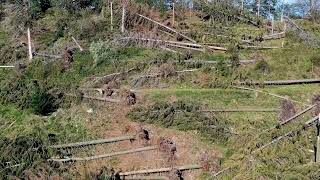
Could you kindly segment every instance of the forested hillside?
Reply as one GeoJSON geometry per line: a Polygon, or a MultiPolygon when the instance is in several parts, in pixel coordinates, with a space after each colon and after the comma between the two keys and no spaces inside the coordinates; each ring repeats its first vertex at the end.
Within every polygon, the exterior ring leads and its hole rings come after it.
{"type": "Polygon", "coordinates": [[[319,179],[320,145],[319,131],[320,101],[320,1],[296,1],[289,3],[272,0],[224,0],[218,1],[196,0],[80,0],[76,1],[62,0],[0,0],[0,179],[298,179],[319,179]]]}

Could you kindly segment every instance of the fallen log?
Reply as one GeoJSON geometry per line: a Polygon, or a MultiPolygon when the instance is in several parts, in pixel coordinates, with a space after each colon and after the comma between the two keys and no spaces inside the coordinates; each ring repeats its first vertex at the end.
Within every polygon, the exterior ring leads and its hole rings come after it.
{"type": "MultiPolygon", "coordinates": [[[[157,74],[152,74],[141,76],[136,79],[138,79],[147,78],[145,79],[152,78],[156,78],[161,76],[163,74],[159,73],[157,74]]],[[[186,69],[188,70],[175,71],[175,73],[181,74],[189,72],[194,72],[200,70],[198,69],[186,69]]]]}
{"type": "Polygon", "coordinates": [[[230,171],[232,169],[229,167],[227,168],[226,168],[214,174],[213,177],[217,177],[225,173],[226,172],[230,171]]]}
{"type": "Polygon", "coordinates": [[[305,79],[301,80],[284,80],[272,81],[256,82],[240,82],[240,85],[276,85],[274,86],[279,85],[289,85],[306,84],[315,84],[320,83],[320,79],[305,79]]]}
{"type": "Polygon", "coordinates": [[[136,176],[132,177],[126,177],[125,180],[171,180],[167,177],[163,176],[136,176]]]}
{"type": "Polygon", "coordinates": [[[205,52],[205,49],[195,48],[178,45],[172,44],[167,44],[167,46],[169,46],[179,48],[192,50],[196,51],[205,52]]]}
{"type": "Polygon", "coordinates": [[[191,72],[195,72],[199,70],[200,69],[190,69],[188,70],[189,69],[186,70],[176,71],[176,73],[182,73],[191,72]]]}
{"type": "Polygon", "coordinates": [[[191,170],[201,169],[202,167],[199,165],[185,165],[187,166],[183,166],[172,168],[165,168],[153,169],[143,170],[127,172],[120,173],[120,176],[130,176],[140,174],[147,174],[158,173],[169,172],[175,169],[182,171],[191,170]]]}
{"type": "Polygon", "coordinates": [[[132,68],[126,71],[122,72],[121,72],[110,74],[100,77],[96,77],[92,80],[89,81],[87,86],[92,87],[97,86],[99,84],[104,84],[114,79],[119,76],[124,75],[133,71],[137,69],[136,68],[132,68]]]}
{"type": "Polygon", "coordinates": [[[166,47],[167,46],[160,46],[160,48],[173,53],[178,53],[182,55],[183,54],[179,52],[166,47]]]}
{"type": "MultiPolygon", "coordinates": [[[[186,60],[182,61],[175,61],[175,63],[183,62],[186,63],[193,63],[208,64],[217,64],[220,62],[216,61],[210,61],[194,60],[186,60]]],[[[252,64],[258,62],[255,60],[240,60],[240,64],[246,65],[247,64],[252,64]]],[[[229,63],[231,62],[227,61],[225,62],[229,63]]]]}
{"type": "Polygon", "coordinates": [[[33,54],[36,56],[48,57],[49,58],[62,59],[63,58],[62,55],[51,55],[43,53],[34,52],[33,54]]]}
{"type": "Polygon", "coordinates": [[[277,109],[218,109],[214,110],[201,110],[201,112],[212,113],[219,112],[217,113],[221,112],[220,113],[228,112],[232,113],[235,112],[233,113],[240,112],[278,112],[281,110],[277,109]]]}
{"type": "Polygon", "coordinates": [[[144,38],[127,37],[123,37],[125,38],[120,38],[120,40],[134,40],[149,41],[157,43],[169,44],[174,45],[179,45],[188,47],[203,48],[208,48],[214,50],[228,51],[226,50],[228,49],[224,47],[212,46],[204,46],[199,44],[189,43],[173,41],[163,40],[154,39],[144,38]]]}
{"type": "Polygon", "coordinates": [[[0,66],[0,68],[14,68],[16,66],[11,66],[7,65],[9,66],[0,66]]]}
{"type": "MultiPolygon", "coordinates": [[[[109,98],[97,97],[93,97],[85,95],[83,95],[82,98],[95,100],[100,101],[102,101],[114,103],[120,103],[121,101],[121,100],[109,98]]],[[[64,94],[67,96],[73,97],[77,97],[77,95],[69,94],[64,94]]]]}
{"type": "Polygon", "coordinates": [[[263,50],[276,49],[280,49],[283,47],[273,47],[269,46],[271,47],[263,46],[241,46],[246,49],[259,50],[263,50]]]}
{"type": "Polygon", "coordinates": [[[72,35],[72,39],[78,47],[81,52],[83,51],[83,49],[73,36],[72,35]]]}
{"type": "Polygon", "coordinates": [[[245,90],[252,91],[268,95],[282,99],[289,100],[293,102],[299,103],[309,107],[311,105],[306,104],[302,102],[290,99],[279,95],[267,92],[260,90],[249,88],[246,87],[232,86],[233,88],[245,90]]]}
{"type": "Polygon", "coordinates": [[[171,31],[177,34],[190,41],[194,43],[196,43],[196,41],[192,39],[177,31],[172,28],[169,27],[162,24],[147,17],[137,13],[137,15],[154,23],[171,31]]]}
{"type": "Polygon", "coordinates": [[[83,98],[95,100],[108,102],[115,103],[120,103],[121,101],[121,100],[109,98],[95,97],[93,97],[85,95],[84,94],[83,98]]]}
{"type": "Polygon", "coordinates": [[[278,33],[270,35],[263,36],[263,40],[269,40],[280,39],[285,38],[285,32],[280,32],[282,33],[278,33]]]}
{"type": "Polygon", "coordinates": [[[117,137],[106,139],[102,139],[89,141],[73,143],[58,145],[53,145],[48,147],[56,149],[75,148],[78,148],[86,146],[98,145],[102,144],[113,143],[127,140],[131,140],[135,139],[135,136],[124,136],[122,137],[117,137]]]}
{"type": "Polygon", "coordinates": [[[121,155],[132,154],[141,152],[150,151],[158,149],[158,146],[150,146],[148,147],[144,147],[131,150],[116,152],[111,153],[107,154],[100,155],[87,157],[82,158],[76,157],[69,158],[63,159],[53,159],[55,158],[48,159],[48,161],[59,162],[65,163],[68,162],[84,161],[88,161],[102,159],[108,158],[121,155]]]}

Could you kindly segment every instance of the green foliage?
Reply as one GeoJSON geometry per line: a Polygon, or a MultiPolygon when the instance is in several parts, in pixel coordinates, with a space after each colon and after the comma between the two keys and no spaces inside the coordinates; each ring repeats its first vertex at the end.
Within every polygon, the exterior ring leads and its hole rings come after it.
{"type": "MultiPolygon", "coordinates": [[[[58,102],[53,95],[49,94],[46,89],[37,88],[36,90],[31,93],[33,93],[31,97],[30,107],[32,108],[35,114],[42,115],[47,115],[57,110],[59,106],[59,104],[58,102]]],[[[61,96],[60,98],[62,98],[61,96]]]]}
{"type": "Polygon", "coordinates": [[[88,8],[89,9],[96,11],[100,11],[102,7],[103,3],[103,1],[101,0],[79,0],[75,1],[65,0],[55,0],[53,3],[53,5],[60,8],[65,9],[70,13],[74,14],[79,12],[80,10],[88,8]]]}
{"type": "Polygon", "coordinates": [[[41,163],[45,163],[46,159],[50,157],[48,149],[44,146],[44,142],[40,132],[34,133],[27,136],[20,136],[15,139],[11,139],[0,137],[0,149],[1,153],[0,156],[0,178],[5,180],[9,176],[13,176],[22,177],[24,172],[30,169],[34,169],[41,163]],[[14,166],[18,164],[17,168],[14,166]]]}
{"type": "Polygon", "coordinates": [[[136,121],[146,123],[150,123],[159,125],[163,126],[167,128],[172,127],[182,131],[196,130],[200,132],[210,139],[214,141],[224,142],[228,139],[228,135],[227,125],[223,122],[218,120],[214,117],[209,117],[204,114],[200,111],[201,107],[192,103],[188,103],[181,101],[171,103],[157,102],[153,105],[149,107],[138,107],[134,109],[128,113],[128,117],[136,121]]]}
{"type": "Polygon", "coordinates": [[[2,4],[0,4],[0,22],[3,20],[6,14],[5,15],[4,9],[2,4]]]}
{"type": "Polygon", "coordinates": [[[260,61],[258,61],[254,68],[255,70],[266,74],[267,72],[268,74],[271,70],[271,67],[270,66],[266,61],[262,60],[260,61]]]}
{"type": "Polygon", "coordinates": [[[118,52],[114,45],[113,46],[111,42],[105,42],[99,41],[101,42],[97,42],[91,43],[90,50],[91,54],[92,53],[94,61],[94,67],[101,65],[102,63],[109,64],[113,64],[116,68],[119,64],[120,59],[117,58],[119,57],[117,52],[118,52]]]}
{"type": "Polygon", "coordinates": [[[320,54],[316,53],[317,54],[312,55],[310,59],[310,62],[311,60],[312,65],[319,67],[320,67],[320,54]]]}
{"type": "Polygon", "coordinates": [[[227,62],[223,61],[218,61],[216,68],[216,71],[218,75],[228,77],[226,76],[230,76],[232,73],[232,68],[230,68],[229,64],[227,62]]]}
{"type": "Polygon", "coordinates": [[[228,53],[230,54],[230,58],[231,66],[232,68],[236,68],[240,66],[240,56],[239,58],[240,54],[239,49],[240,49],[238,45],[236,44],[232,45],[228,48],[228,53]]]}
{"type": "Polygon", "coordinates": [[[30,8],[31,16],[33,19],[37,19],[51,7],[51,3],[50,0],[30,0],[30,8]]]}

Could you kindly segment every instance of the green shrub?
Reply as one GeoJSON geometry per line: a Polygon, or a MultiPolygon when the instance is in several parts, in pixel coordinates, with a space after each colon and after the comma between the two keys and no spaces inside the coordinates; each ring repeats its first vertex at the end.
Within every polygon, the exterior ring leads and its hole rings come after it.
{"type": "Polygon", "coordinates": [[[112,64],[117,67],[117,66],[119,63],[118,55],[119,55],[116,48],[109,42],[104,42],[101,41],[92,43],[91,42],[90,51],[92,53],[94,61],[94,67],[95,67],[103,63],[108,64],[112,64]]]}
{"type": "MultiPolygon", "coordinates": [[[[26,136],[20,136],[15,139],[11,139],[0,137],[0,170],[1,168],[0,175],[0,179],[6,179],[10,176],[22,177],[27,178],[24,174],[26,171],[31,169],[35,172],[36,167],[42,163],[46,163],[46,159],[50,157],[48,149],[44,146],[43,136],[41,137],[40,133],[33,133],[26,136]],[[19,165],[16,168],[15,165],[19,165]]],[[[42,170],[46,169],[42,166],[42,170]]],[[[43,171],[38,173],[44,173],[43,171]]]]}
{"type": "Polygon", "coordinates": [[[51,4],[50,0],[30,0],[30,3],[31,7],[30,5],[31,16],[33,19],[37,19],[51,7],[51,4]]]}
{"type": "Polygon", "coordinates": [[[266,61],[262,60],[260,61],[258,61],[254,68],[256,71],[259,71],[263,73],[269,73],[271,71],[271,67],[270,66],[266,61]]]}
{"type": "Polygon", "coordinates": [[[88,8],[93,10],[96,11],[100,11],[102,7],[103,3],[103,1],[101,0],[79,0],[75,1],[67,0],[55,0],[54,2],[53,0],[53,5],[57,7],[65,9],[70,13],[76,13],[80,11],[82,9],[88,8]]]}
{"type": "Polygon", "coordinates": [[[311,62],[313,66],[320,67],[320,54],[314,54],[310,59],[311,62]]]}
{"type": "Polygon", "coordinates": [[[157,124],[163,126],[167,128],[171,127],[176,128],[179,130],[187,131],[192,130],[196,130],[201,133],[206,137],[214,141],[225,142],[229,137],[227,124],[224,124],[227,122],[219,121],[214,117],[210,117],[201,112],[201,107],[192,103],[187,103],[180,101],[172,103],[157,102],[153,105],[149,107],[138,107],[134,109],[128,113],[128,117],[134,120],[139,122],[157,124]]]}

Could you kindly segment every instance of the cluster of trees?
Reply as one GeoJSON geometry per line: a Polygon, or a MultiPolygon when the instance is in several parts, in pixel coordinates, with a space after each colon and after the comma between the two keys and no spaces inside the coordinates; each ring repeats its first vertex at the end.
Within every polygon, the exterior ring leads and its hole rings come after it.
{"type": "Polygon", "coordinates": [[[289,16],[296,18],[309,18],[315,21],[319,21],[320,19],[320,0],[295,0],[294,2],[285,6],[285,12],[287,12],[289,16]]]}

